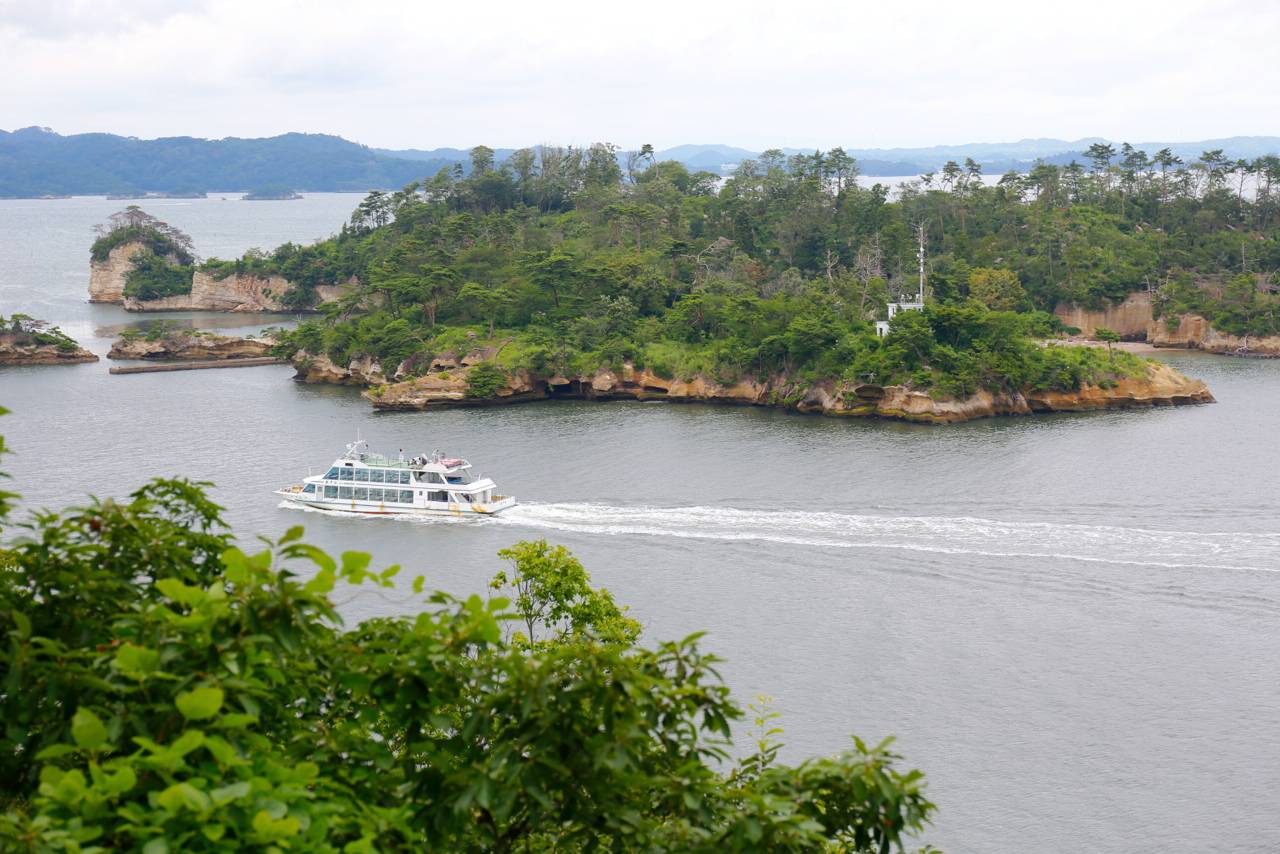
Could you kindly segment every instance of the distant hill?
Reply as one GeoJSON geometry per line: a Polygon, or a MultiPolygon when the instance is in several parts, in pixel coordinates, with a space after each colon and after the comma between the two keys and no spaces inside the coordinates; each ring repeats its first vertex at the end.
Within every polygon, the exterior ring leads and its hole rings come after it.
{"type": "Polygon", "coordinates": [[[206,140],[187,136],[146,140],[99,133],[63,136],[43,128],[27,128],[10,132],[0,131],[0,197],[36,197],[46,195],[90,194],[189,193],[244,190],[271,185],[306,191],[364,191],[374,188],[398,188],[425,175],[424,164],[378,154],[368,148],[335,136],[293,133],[267,138],[206,140]]]}
{"type": "MultiPolygon", "coordinates": [[[[366,191],[372,189],[395,189],[456,165],[469,170],[469,150],[454,148],[392,150],[372,148],[331,135],[291,133],[269,138],[208,140],[184,136],[148,140],[105,134],[60,135],[44,128],[0,131],[0,197],[31,197],[85,194],[136,196],[148,193],[189,194],[242,191],[268,186],[305,191],[366,191]]],[[[1101,138],[1072,140],[1030,139],[1004,143],[971,143],[920,148],[870,149],[845,148],[857,160],[862,174],[873,177],[912,176],[939,170],[947,160],[975,159],[988,174],[1027,169],[1038,159],[1057,164],[1086,160],[1083,151],[1101,138]]],[[[1240,136],[1180,143],[1145,142],[1134,145],[1150,154],[1166,146],[1189,163],[1205,150],[1220,149],[1231,159],[1280,153],[1280,136],[1240,136]]],[[[659,160],[677,160],[692,170],[728,174],[742,162],[761,153],[724,144],[685,144],[655,152],[659,160]]],[[[495,162],[504,162],[516,149],[494,149],[495,162]]],[[[783,148],[784,154],[809,153],[811,149],[783,148]]]]}

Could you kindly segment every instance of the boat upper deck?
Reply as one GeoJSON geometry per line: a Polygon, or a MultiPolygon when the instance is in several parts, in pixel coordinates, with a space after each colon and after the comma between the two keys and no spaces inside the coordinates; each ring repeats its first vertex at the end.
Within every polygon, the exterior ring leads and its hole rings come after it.
{"type": "Polygon", "coordinates": [[[363,449],[364,441],[358,441],[348,446],[347,452],[343,455],[342,460],[356,462],[369,467],[426,471],[448,472],[471,468],[470,463],[464,459],[443,457],[438,450],[430,455],[422,454],[406,459],[401,455],[395,458],[369,452],[363,449]]]}

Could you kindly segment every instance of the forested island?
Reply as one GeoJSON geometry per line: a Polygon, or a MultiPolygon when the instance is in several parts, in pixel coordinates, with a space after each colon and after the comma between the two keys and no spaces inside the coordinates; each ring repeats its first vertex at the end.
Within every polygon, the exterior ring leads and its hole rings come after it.
{"type": "MultiPolygon", "coordinates": [[[[277,353],[295,360],[303,379],[368,385],[375,406],[402,407],[578,395],[721,399],[838,413],[900,416],[905,394],[919,420],[960,420],[973,414],[1208,401],[1208,390],[1128,353],[1057,343],[1071,328],[1052,312],[1065,306],[1099,311],[1141,294],[1151,317],[1170,330],[1191,324],[1262,350],[1280,331],[1277,158],[1232,162],[1214,150],[1187,164],[1170,152],[1095,145],[1088,166],[1045,164],[986,183],[976,162],[952,163],[898,189],[857,184],[858,163],[840,150],[788,157],[775,150],[743,164],[728,179],[659,159],[648,147],[623,158],[613,145],[517,150],[499,165],[488,148],[477,147],[468,170],[444,170],[393,193],[372,191],[338,234],[328,240],[200,263],[152,248],[130,275],[139,308],[231,306],[316,311],[318,316],[281,335],[277,353]],[[873,324],[918,287],[923,244],[926,308],[896,313],[882,338],[873,324]],[[231,294],[205,299],[218,282],[231,294]]],[[[95,244],[95,259],[129,235],[118,223],[95,244]]]]}
{"type": "MultiPolygon", "coordinates": [[[[369,396],[383,405],[510,398],[567,391],[627,392],[625,375],[638,371],[670,382],[727,388],[755,383],[749,402],[812,406],[832,412],[901,415],[879,404],[890,387],[940,402],[992,395],[991,413],[1073,407],[1060,393],[1103,390],[1151,379],[1151,364],[1125,353],[1043,343],[1066,330],[1048,310],[1065,301],[1097,305],[1147,285],[1169,289],[1200,276],[1252,276],[1276,253],[1274,199],[1266,187],[1255,202],[1227,189],[1225,164],[1151,170],[1130,151],[1118,166],[1102,151],[1093,169],[1048,166],[985,186],[973,162],[924,177],[891,198],[887,187],[856,184],[857,163],[840,151],[787,158],[775,152],[743,165],[726,181],[643,153],[625,171],[610,145],[579,151],[542,148],[493,165],[488,149],[476,149],[469,177],[444,172],[395,193],[370,193],[338,236],[312,246],[284,245],[270,254],[208,264],[239,273],[283,276],[301,305],[314,287],[356,280],[357,288],[281,338],[280,354],[294,358],[305,377],[378,385],[369,396]],[[924,240],[928,297],[925,311],[899,311],[882,339],[872,329],[888,303],[918,289],[920,237],[924,240]],[[469,376],[468,358],[492,363],[462,389],[452,363],[469,376]],[[1253,229],[1242,257],[1238,238],[1242,219],[1253,229]],[[623,379],[599,389],[604,371],[623,379]]],[[[1188,402],[1209,397],[1188,384],[1150,402],[1188,402]]],[[[1276,300],[1260,285],[1248,297],[1258,307],[1276,300]]],[[[951,412],[915,412],[925,420],[954,420],[951,412]]],[[[1125,393],[1115,403],[1140,403],[1143,393],[1125,393]]],[[[648,396],[670,396],[653,383],[648,396]]]]}
{"type": "Polygon", "coordinates": [[[263,201],[296,200],[302,199],[304,197],[288,186],[282,185],[272,185],[253,189],[242,196],[242,201],[263,201]]]}

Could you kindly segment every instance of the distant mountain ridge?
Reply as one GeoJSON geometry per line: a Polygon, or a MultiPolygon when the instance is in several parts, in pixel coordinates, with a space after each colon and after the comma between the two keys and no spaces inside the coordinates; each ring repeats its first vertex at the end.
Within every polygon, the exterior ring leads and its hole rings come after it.
{"type": "Polygon", "coordinates": [[[318,191],[366,191],[372,187],[399,187],[424,175],[422,164],[378,154],[362,145],[331,135],[291,133],[269,138],[208,140],[190,137],[173,137],[148,140],[98,133],[63,136],[43,128],[27,128],[10,132],[0,131],[0,197],[34,197],[49,195],[240,191],[271,185],[318,191]]]}
{"type": "MultiPolygon", "coordinates": [[[[469,149],[451,148],[395,150],[369,147],[332,135],[292,133],[266,138],[229,138],[214,140],[176,136],[150,140],[96,133],[63,136],[45,128],[30,127],[9,132],[0,130],[0,197],[166,193],[233,192],[268,186],[290,187],[302,191],[366,191],[372,189],[395,189],[456,165],[469,168],[469,149]]],[[[872,177],[912,176],[939,170],[949,159],[960,163],[972,157],[988,174],[1027,169],[1037,160],[1060,164],[1085,160],[1084,150],[1103,138],[1094,137],[1075,140],[1029,139],[1003,143],[970,143],[919,148],[846,148],[864,175],[872,177]]],[[[1166,146],[1189,163],[1206,150],[1222,149],[1227,157],[1249,159],[1280,152],[1280,136],[1237,136],[1179,143],[1143,142],[1134,146],[1151,154],[1166,146]]],[[[691,170],[727,174],[745,159],[758,158],[761,152],[723,144],[683,144],[655,152],[659,160],[677,160],[691,170]]],[[[494,149],[495,162],[504,162],[516,149],[494,149]]],[[[813,149],[783,148],[784,154],[811,153],[813,149]]]]}

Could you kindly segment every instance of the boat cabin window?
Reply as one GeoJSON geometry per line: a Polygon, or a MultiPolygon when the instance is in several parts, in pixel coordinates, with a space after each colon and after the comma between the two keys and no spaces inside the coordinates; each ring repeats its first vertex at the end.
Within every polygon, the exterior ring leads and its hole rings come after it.
{"type": "Polygon", "coordinates": [[[367,482],[369,479],[369,470],[365,469],[356,469],[354,480],[357,482],[367,482]]]}
{"type": "Polygon", "coordinates": [[[440,474],[435,472],[420,473],[418,478],[420,482],[439,484],[443,483],[444,481],[440,474]]]}
{"type": "Polygon", "coordinates": [[[399,484],[410,484],[411,482],[410,472],[407,470],[403,470],[399,472],[399,484]]]}
{"type": "Polygon", "coordinates": [[[433,501],[444,502],[448,502],[448,493],[443,491],[433,491],[428,494],[428,500],[433,501]]]}
{"type": "Polygon", "coordinates": [[[344,486],[339,488],[339,499],[348,499],[352,498],[352,487],[348,486],[344,486]]]}
{"type": "Polygon", "coordinates": [[[399,490],[399,499],[400,503],[413,504],[413,491],[409,490],[399,490]]]}
{"type": "Polygon", "coordinates": [[[305,493],[315,493],[316,489],[315,484],[307,484],[302,491],[305,493]]]}
{"type": "Polygon", "coordinates": [[[339,468],[335,466],[330,469],[326,474],[325,479],[331,480],[335,480],[339,478],[339,468]]]}
{"type": "Polygon", "coordinates": [[[324,489],[324,496],[327,498],[337,498],[339,489],[337,486],[332,486],[326,485],[324,489]]]}
{"type": "Polygon", "coordinates": [[[368,489],[368,500],[377,502],[381,502],[383,499],[383,490],[379,489],[368,489]]]}
{"type": "Polygon", "coordinates": [[[339,476],[341,480],[347,481],[351,481],[353,474],[352,469],[348,468],[343,468],[339,470],[339,476]]]}
{"type": "Polygon", "coordinates": [[[369,480],[373,483],[383,483],[384,477],[384,471],[377,469],[369,471],[369,480]]]}
{"type": "Polygon", "coordinates": [[[356,487],[354,490],[354,498],[357,500],[368,500],[368,489],[363,487],[356,487]]]}

